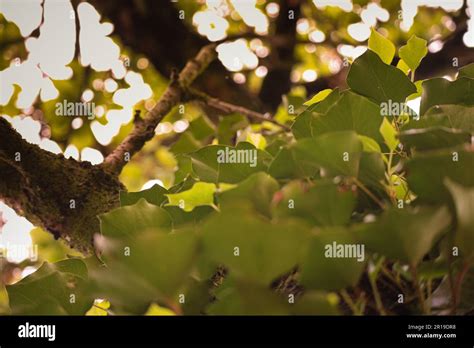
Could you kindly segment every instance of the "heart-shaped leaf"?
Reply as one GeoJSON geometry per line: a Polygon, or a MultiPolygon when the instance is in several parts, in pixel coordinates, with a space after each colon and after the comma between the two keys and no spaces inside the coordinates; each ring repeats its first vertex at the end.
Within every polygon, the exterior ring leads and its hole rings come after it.
{"type": "Polygon", "coordinates": [[[357,93],[372,99],[379,104],[384,103],[388,103],[389,101],[401,103],[411,94],[416,92],[416,87],[407,77],[403,72],[395,67],[385,64],[378,55],[370,50],[368,50],[362,55],[356,59],[352,65],[347,78],[347,82],[351,89],[357,93]]]}
{"type": "Polygon", "coordinates": [[[400,260],[414,266],[419,263],[422,259],[432,248],[449,225],[451,221],[450,215],[447,208],[443,207],[438,209],[428,208],[418,209],[412,210],[407,208],[401,209],[394,208],[384,212],[376,222],[372,223],[359,225],[355,232],[360,243],[363,243],[370,250],[394,259],[400,260]]]}

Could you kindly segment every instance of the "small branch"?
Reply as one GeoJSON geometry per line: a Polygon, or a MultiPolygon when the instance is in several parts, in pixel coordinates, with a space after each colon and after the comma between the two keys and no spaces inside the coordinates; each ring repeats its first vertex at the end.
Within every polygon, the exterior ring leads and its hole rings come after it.
{"type": "Polygon", "coordinates": [[[153,109],[146,114],[142,122],[135,122],[134,127],[130,134],[109,154],[102,165],[103,168],[115,174],[119,174],[125,165],[132,156],[142,149],[146,142],[153,138],[155,134],[155,128],[174,106],[183,101],[183,91],[189,87],[193,82],[207,67],[216,58],[215,48],[215,44],[210,44],[202,48],[194,59],[190,60],[185,66],[179,75],[174,73],[167,88],[153,109]]]}
{"type": "Polygon", "coordinates": [[[386,205],[373,194],[365,185],[356,178],[353,178],[353,181],[356,185],[358,187],[365,193],[378,205],[383,209],[386,209],[386,205]]]}
{"type": "Polygon", "coordinates": [[[463,263],[462,267],[457,276],[454,284],[453,295],[452,293],[453,298],[453,302],[452,315],[455,315],[460,302],[462,289],[462,284],[465,277],[465,276],[470,268],[471,264],[467,261],[463,263]]]}
{"type": "Polygon", "coordinates": [[[344,301],[352,311],[352,315],[362,315],[361,311],[359,310],[354,302],[351,297],[345,289],[344,289],[340,291],[340,295],[344,301]]]}
{"type": "Polygon", "coordinates": [[[416,291],[419,302],[422,309],[422,314],[426,314],[428,313],[427,304],[425,300],[424,290],[422,288],[421,284],[415,264],[410,266],[411,270],[412,276],[416,291]]]}
{"type": "Polygon", "coordinates": [[[254,120],[264,122],[269,122],[274,124],[286,130],[290,130],[291,128],[283,124],[279,123],[272,118],[270,114],[264,114],[248,109],[244,107],[235,105],[218,99],[196,90],[189,88],[187,91],[191,100],[195,100],[202,103],[207,105],[226,114],[235,113],[239,113],[244,115],[254,120]]]}

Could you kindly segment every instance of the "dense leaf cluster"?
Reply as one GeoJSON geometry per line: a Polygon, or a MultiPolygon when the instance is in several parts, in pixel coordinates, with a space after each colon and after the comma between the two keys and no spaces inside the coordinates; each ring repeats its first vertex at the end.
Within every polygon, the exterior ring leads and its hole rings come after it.
{"type": "Polygon", "coordinates": [[[102,235],[96,237],[97,258],[65,260],[54,264],[45,264],[33,274],[7,288],[13,313],[83,314],[90,309],[94,299],[106,299],[111,306],[101,312],[136,314],[172,312],[178,314],[329,314],[464,312],[472,310],[472,273],[468,271],[474,256],[474,153],[471,143],[474,121],[474,70],[472,65],[462,68],[455,82],[440,78],[413,82],[414,73],[427,51],[425,40],[414,37],[398,51],[398,64],[392,65],[396,52],[395,46],[374,30],[367,51],[353,62],[347,78],[348,90],[325,90],[308,101],[304,110],[293,119],[288,114],[286,120],[292,124],[291,132],[281,132],[276,125],[253,125],[254,132],[234,146],[235,134],[248,123],[241,115],[224,118],[212,145],[201,146],[199,141],[214,136],[215,132],[203,116],[195,121],[172,148],[177,158],[176,184],[168,189],[158,186],[139,192],[121,194],[121,208],[100,216],[102,235]],[[218,163],[218,150],[255,151],[257,163],[218,163]],[[363,260],[348,256],[328,258],[327,245],[363,245],[365,252],[363,260]],[[405,103],[421,97],[420,113],[406,113],[405,103]],[[381,110],[388,107],[390,112],[384,115],[381,110]]]}

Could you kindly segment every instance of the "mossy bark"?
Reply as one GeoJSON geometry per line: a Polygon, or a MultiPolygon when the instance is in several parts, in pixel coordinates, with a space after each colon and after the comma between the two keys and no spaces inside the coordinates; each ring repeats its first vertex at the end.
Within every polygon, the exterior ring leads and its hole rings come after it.
{"type": "Polygon", "coordinates": [[[117,176],[87,162],[79,162],[43,150],[37,146],[26,141],[15,131],[5,119],[0,118],[0,199],[10,206],[33,223],[49,231],[57,238],[62,238],[72,247],[85,253],[90,253],[93,249],[92,245],[93,235],[100,231],[97,215],[109,211],[119,205],[119,192],[124,189],[117,176]]]}

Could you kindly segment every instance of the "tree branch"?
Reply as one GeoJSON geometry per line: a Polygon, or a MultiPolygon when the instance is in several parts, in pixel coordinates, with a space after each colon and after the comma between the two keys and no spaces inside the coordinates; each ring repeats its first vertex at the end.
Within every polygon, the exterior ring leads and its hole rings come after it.
{"type": "Polygon", "coordinates": [[[87,254],[92,251],[92,236],[100,231],[97,215],[104,213],[118,206],[120,190],[124,189],[123,185],[118,181],[117,177],[109,174],[88,162],[78,162],[72,159],[66,159],[61,155],[57,155],[44,150],[33,144],[29,143],[18,134],[5,119],[0,117],[0,198],[20,215],[24,216],[35,225],[41,227],[50,232],[57,238],[61,237],[72,247],[87,254]]]}
{"type": "Polygon", "coordinates": [[[173,76],[169,85],[153,109],[146,114],[143,120],[136,122],[132,131],[113,152],[109,154],[102,165],[103,168],[113,173],[118,174],[135,153],[137,153],[144,145],[148,141],[155,135],[155,129],[159,123],[171,110],[174,106],[183,101],[183,91],[187,89],[192,83],[206,68],[216,57],[215,48],[215,44],[210,44],[201,49],[195,59],[189,60],[181,72],[178,77],[173,76]]]}
{"type": "Polygon", "coordinates": [[[273,42],[276,45],[272,48],[271,53],[269,58],[272,64],[269,68],[268,73],[264,79],[259,94],[259,98],[274,111],[280,105],[282,96],[288,93],[291,88],[291,81],[290,77],[293,65],[295,64],[295,54],[294,50],[297,42],[296,36],[296,24],[301,12],[301,5],[300,0],[286,0],[280,2],[280,13],[276,20],[274,36],[278,37],[281,43],[273,42]],[[293,15],[289,16],[290,10],[293,15]]]}
{"type": "Polygon", "coordinates": [[[220,111],[226,114],[235,113],[239,113],[244,115],[254,120],[262,122],[266,121],[274,124],[286,130],[291,130],[287,125],[281,124],[276,121],[272,118],[270,114],[264,114],[248,109],[244,107],[225,102],[218,99],[210,96],[202,92],[190,88],[187,92],[188,92],[188,96],[191,100],[195,100],[204,104],[210,107],[220,111]]]}

